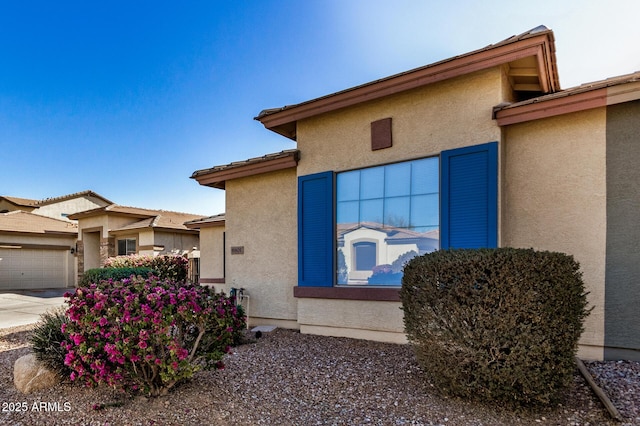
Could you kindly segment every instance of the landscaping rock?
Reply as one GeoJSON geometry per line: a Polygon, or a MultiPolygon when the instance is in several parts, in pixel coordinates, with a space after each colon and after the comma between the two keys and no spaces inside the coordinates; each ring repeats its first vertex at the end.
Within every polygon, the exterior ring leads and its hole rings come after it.
{"type": "Polygon", "coordinates": [[[36,358],[34,354],[28,354],[17,359],[14,364],[14,385],[19,391],[25,394],[52,387],[60,382],[61,378],[54,372],[49,370],[40,363],[36,358]]]}

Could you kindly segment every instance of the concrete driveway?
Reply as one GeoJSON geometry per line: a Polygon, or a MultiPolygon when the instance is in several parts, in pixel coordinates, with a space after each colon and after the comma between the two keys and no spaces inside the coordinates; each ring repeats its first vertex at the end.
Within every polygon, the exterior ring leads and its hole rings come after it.
{"type": "Polygon", "coordinates": [[[64,305],[64,292],[71,291],[75,289],[72,288],[68,289],[19,290],[13,291],[4,291],[0,292],[0,328],[12,327],[34,323],[39,321],[41,314],[50,309],[64,305]]]}

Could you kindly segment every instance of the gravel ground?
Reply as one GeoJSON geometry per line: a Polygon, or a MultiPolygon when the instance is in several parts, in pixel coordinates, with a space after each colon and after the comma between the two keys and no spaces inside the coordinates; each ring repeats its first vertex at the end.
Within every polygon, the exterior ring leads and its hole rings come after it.
{"type": "MultiPolygon", "coordinates": [[[[153,399],[123,397],[107,388],[90,389],[67,383],[29,395],[22,395],[13,387],[13,362],[29,351],[26,341],[29,326],[0,330],[0,424],[15,425],[327,425],[558,425],[621,425],[611,418],[576,370],[574,383],[561,405],[519,413],[502,407],[484,405],[441,396],[419,369],[410,346],[306,335],[294,331],[277,330],[252,343],[235,348],[234,353],[227,356],[225,370],[200,372],[190,381],[176,388],[169,396],[153,399]],[[28,409],[15,412],[16,405],[28,409]]],[[[640,364],[627,362],[587,363],[627,421],[624,425],[640,425],[640,364]]]]}

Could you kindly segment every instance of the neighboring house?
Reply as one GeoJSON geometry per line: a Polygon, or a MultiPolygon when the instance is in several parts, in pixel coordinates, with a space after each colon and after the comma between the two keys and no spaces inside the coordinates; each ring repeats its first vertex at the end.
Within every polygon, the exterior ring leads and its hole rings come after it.
{"type": "Polygon", "coordinates": [[[192,253],[190,258],[194,259],[190,269],[194,275],[192,281],[207,285],[225,283],[225,227],[225,214],[221,214],[185,222],[185,226],[189,229],[199,230],[200,250],[196,253],[192,253]],[[202,257],[203,252],[206,257],[203,261],[202,257]],[[193,279],[197,275],[199,279],[193,279]]]}
{"type": "Polygon", "coordinates": [[[77,235],[77,225],[68,221],[46,217],[23,211],[12,211],[7,213],[0,213],[0,290],[29,289],[36,289],[74,286],[76,273],[74,252],[77,235]]]}
{"type": "Polygon", "coordinates": [[[133,254],[154,255],[171,253],[186,254],[199,247],[199,234],[197,230],[186,228],[185,222],[202,219],[202,216],[192,214],[121,206],[113,204],[108,206],[77,213],[70,215],[69,219],[78,221],[78,276],[80,277],[86,270],[103,266],[108,257],[133,254]]]}
{"type": "Polygon", "coordinates": [[[96,193],[90,190],[57,197],[37,200],[6,196],[0,196],[0,213],[4,213],[12,211],[23,211],[32,213],[57,219],[68,220],[68,215],[79,212],[106,206],[114,203],[96,193]]]}
{"type": "Polygon", "coordinates": [[[434,251],[439,248],[438,229],[417,231],[373,222],[363,222],[347,223],[343,222],[337,225],[337,263],[338,273],[337,284],[348,284],[352,285],[361,284],[401,285],[401,267],[413,257],[434,251]],[[392,273],[396,275],[387,275],[392,273]]]}
{"type": "Polygon", "coordinates": [[[71,214],[108,205],[112,202],[92,191],[84,191],[58,197],[37,200],[8,196],[0,196],[0,289],[20,289],[74,287],[77,273],[74,253],[78,226],[67,217],[71,214]]]}
{"type": "Polygon", "coordinates": [[[580,342],[579,356],[589,359],[640,359],[640,290],[640,225],[640,73],[560,90],[553,32],[543,26],[482,49],[296,105],[262,111],[257,118],[266,128],[297,142],[297,149],[193,172],[192,177],[202,185],[226,190],[225,224],[202,240],[201,266],[215,258],[205,252],[205,247],[224,248],[224,284],[215,284],[221,291],[243,286],[250,297],[251,324],[273,324],[309,333],[396,342],[406,342],[398,286],[396,282],[369,283],[369,277],[414,245],[419,253],[437,248],[521,247],[570,253],[580,262],[592,310],[580,342]],[[340,278],[366,267],[372,270],[345,283],[340,278]],[[390,253],[395,234],[403,248],[390,253]],[[356,266],[360,254],[365,266],[356,266]]]}

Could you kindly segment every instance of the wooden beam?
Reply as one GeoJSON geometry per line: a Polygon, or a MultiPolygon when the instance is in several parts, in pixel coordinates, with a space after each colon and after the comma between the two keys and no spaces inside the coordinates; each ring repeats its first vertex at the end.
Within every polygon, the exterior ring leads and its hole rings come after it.
{"type": "Polygon", "coordinates": [[[617,409],[610,400],[606,393],[597,385],[589,372],[584,364],[580,359],[576,357],[576,363],[579,370],[591,388],[601,401],[613,419],[614,419],[620,422],[624,421],[624,419],[620,414],[617,409]]]}
{"type": "Polygon", "coordinates": [[[512,77],[537,77],[538,75],[538,69],[534,67],[522,67],[518,68],[510,68],[508,75],[512,77]]]}
{"type": "Polygon", "coordinates": [[[541,92],[542,90],[541,86],[538,84],[517,84],[517,82],[514,86],[514,90],[517,91],[526,91],[541,92]]]}

